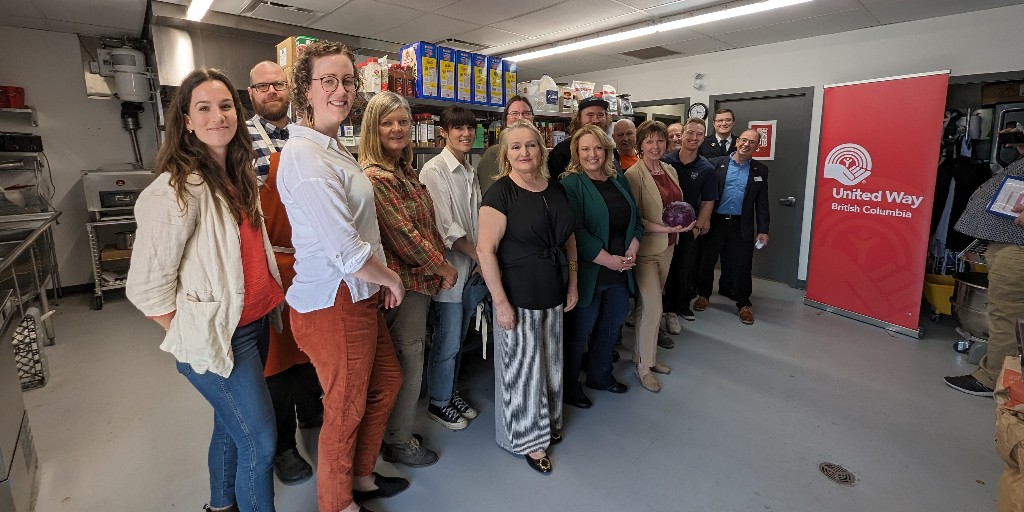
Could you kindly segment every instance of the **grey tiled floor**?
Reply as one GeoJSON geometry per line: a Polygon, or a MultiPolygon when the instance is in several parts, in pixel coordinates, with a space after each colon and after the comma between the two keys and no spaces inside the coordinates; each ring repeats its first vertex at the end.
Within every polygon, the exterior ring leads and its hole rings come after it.
{"type": "MultiPolygon", "coordinates": [[[[775,283],[755,282],[755,326],[740,325],[732,305],[717,295],[695,322],[685,322],[675,350],[660,350],[659,359],[673,368],[658,396],[642,389],[625,361],[617,366],[616,375],[632,389],[624,395],[590,391],[595,406],[589,410],[567,409],[564,443],[551,450],[556,471],[543,477],[493,443],[493,373],[478,352],[465,360],[462,391],[482,413],[465,431],[450,432],[420,414],[420,430],[442,457],[436,465],[418,470],[378,463],[381,473],[408,475],[413,486],[396,497],[367,504],[377,511],[888,511],[968,511],[993,509],[1001,463],[993,451],[993,401],[957,393],[942,384],[941,376],[969,371],[967,360],[950,350],[955,337],[950,319],[938,325],[927,323],[925,339],[914,340],[801,305],[802,292],[775,283]],[[844,465],[858,477],[856,487],[840,487],[818,474],[817,465],[824,460],[844,465]]],[[[102,312],[90,311],[88,295],[63,298],[57,316],[57,345],[48,349],[52,379],[46,387],[24,394],[41,464],[37,511],[198,511],[207,498],[205,459],[212,418],[209,407],[175,371],[172,358],[159,350],[159,329],[116,294],[110,294],[102,312]]],[[[278,511],[315,511],[315,481],[294,487],[277,486],[278,511]]],[[[303,446],[315,452],[316,430],[301,432],[303,446]]]]}

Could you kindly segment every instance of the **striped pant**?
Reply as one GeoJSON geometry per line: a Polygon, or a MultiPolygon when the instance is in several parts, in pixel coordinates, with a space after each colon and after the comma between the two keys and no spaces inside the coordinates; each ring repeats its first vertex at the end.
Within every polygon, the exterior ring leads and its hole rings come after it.
{"type": "Polygon", "coordinates": [[[562,428],[563,306],[559,306],[544,310],[531,310],[515,307],[517,323],[513,329],[507,331],[498,326],[496,315],[494,321],[495,383],[495,419],[497,444],[512,453],[522,455],[548,448],[551,432],[562,428]]]}

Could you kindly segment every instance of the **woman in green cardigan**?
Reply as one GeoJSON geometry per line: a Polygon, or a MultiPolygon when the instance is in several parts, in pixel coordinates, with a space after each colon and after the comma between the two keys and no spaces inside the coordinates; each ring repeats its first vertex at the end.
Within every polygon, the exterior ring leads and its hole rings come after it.
{"type": "Polygon", "coordinates": [[[579,302],[575,310],[567,316],[564,349],[564,403],[587,409],[593,404],[583,391],[580,381],[582,355],[590,339],[586,384],[588,388],[624,394],[628,388],[612,376],[612,357],[618,334],[626,316],[628,296],[635,291],[633,271],[643,227],[638,217],[638,211],[625,177],[617,173],[610,157],[614,145],[600,127],[589,125],[578,130],[570,141],[571,161],[561,180],[576,221],[575,232],[579,262],[578,281],[579,302]]]}

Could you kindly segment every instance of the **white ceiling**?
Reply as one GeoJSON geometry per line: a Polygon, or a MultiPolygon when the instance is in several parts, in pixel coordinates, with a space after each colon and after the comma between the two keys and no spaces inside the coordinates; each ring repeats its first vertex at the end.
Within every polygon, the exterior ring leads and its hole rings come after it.
{"type": "MultiPolygon", "coordinates": [[[[581,38],[614,32],[737,4],[734,0],[272,0],[276,3],[319,12],[305,27],[401,44],[421,40],[436,42],[454,40],[469,43],[468,48],[502,56],[566,43],[581,38]]],[[[520,75],[530,79],[545,73],[558,77],[646,62],[621,53],[659,45],[687,56],[738,48],[1024,3],[1024,0],[814,0],[807,3],[755,15],[731,19],[531,61],[520,64],[520,75]]],[[[0,24],[45,30],[107,36],[140,35],[144,20],[147,0],[0,0],[0,24]]],[[[214,0],[212,10],[241,16],[250,11],[254,0],[214,0]]],[[[191,0],[165,0],[186,6],[191,0]]]]}

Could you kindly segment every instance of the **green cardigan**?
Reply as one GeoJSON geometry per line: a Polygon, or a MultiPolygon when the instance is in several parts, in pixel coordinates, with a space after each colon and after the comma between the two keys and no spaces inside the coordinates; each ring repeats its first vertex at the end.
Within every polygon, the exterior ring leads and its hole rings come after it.
{"type": "MultiPolygon", "coordinates": [[[[602,249],[608,252],[609,234],[609,213],[604,199],[589,177],[582,173],[570,173],[560,181],[565,190],[570,207],[576,219],[575,238],[579,267],[577,284],[579,299],[578,305],[582,307],[589,306],[592,301],[600,266],[593,262],[602,249]]],[[[643,235],[643,225],[637,214],[637,206],[632,196],[628,182],[622,174],[609,178],[630,205],[631,212],[627,233],[633,233],[626,236],[627,248],[632,238],[641,239],[643,235]]],[[[635,293],[634,273],[630,269],[627,273],[627,285],[631,294],[635,293]]]]}

